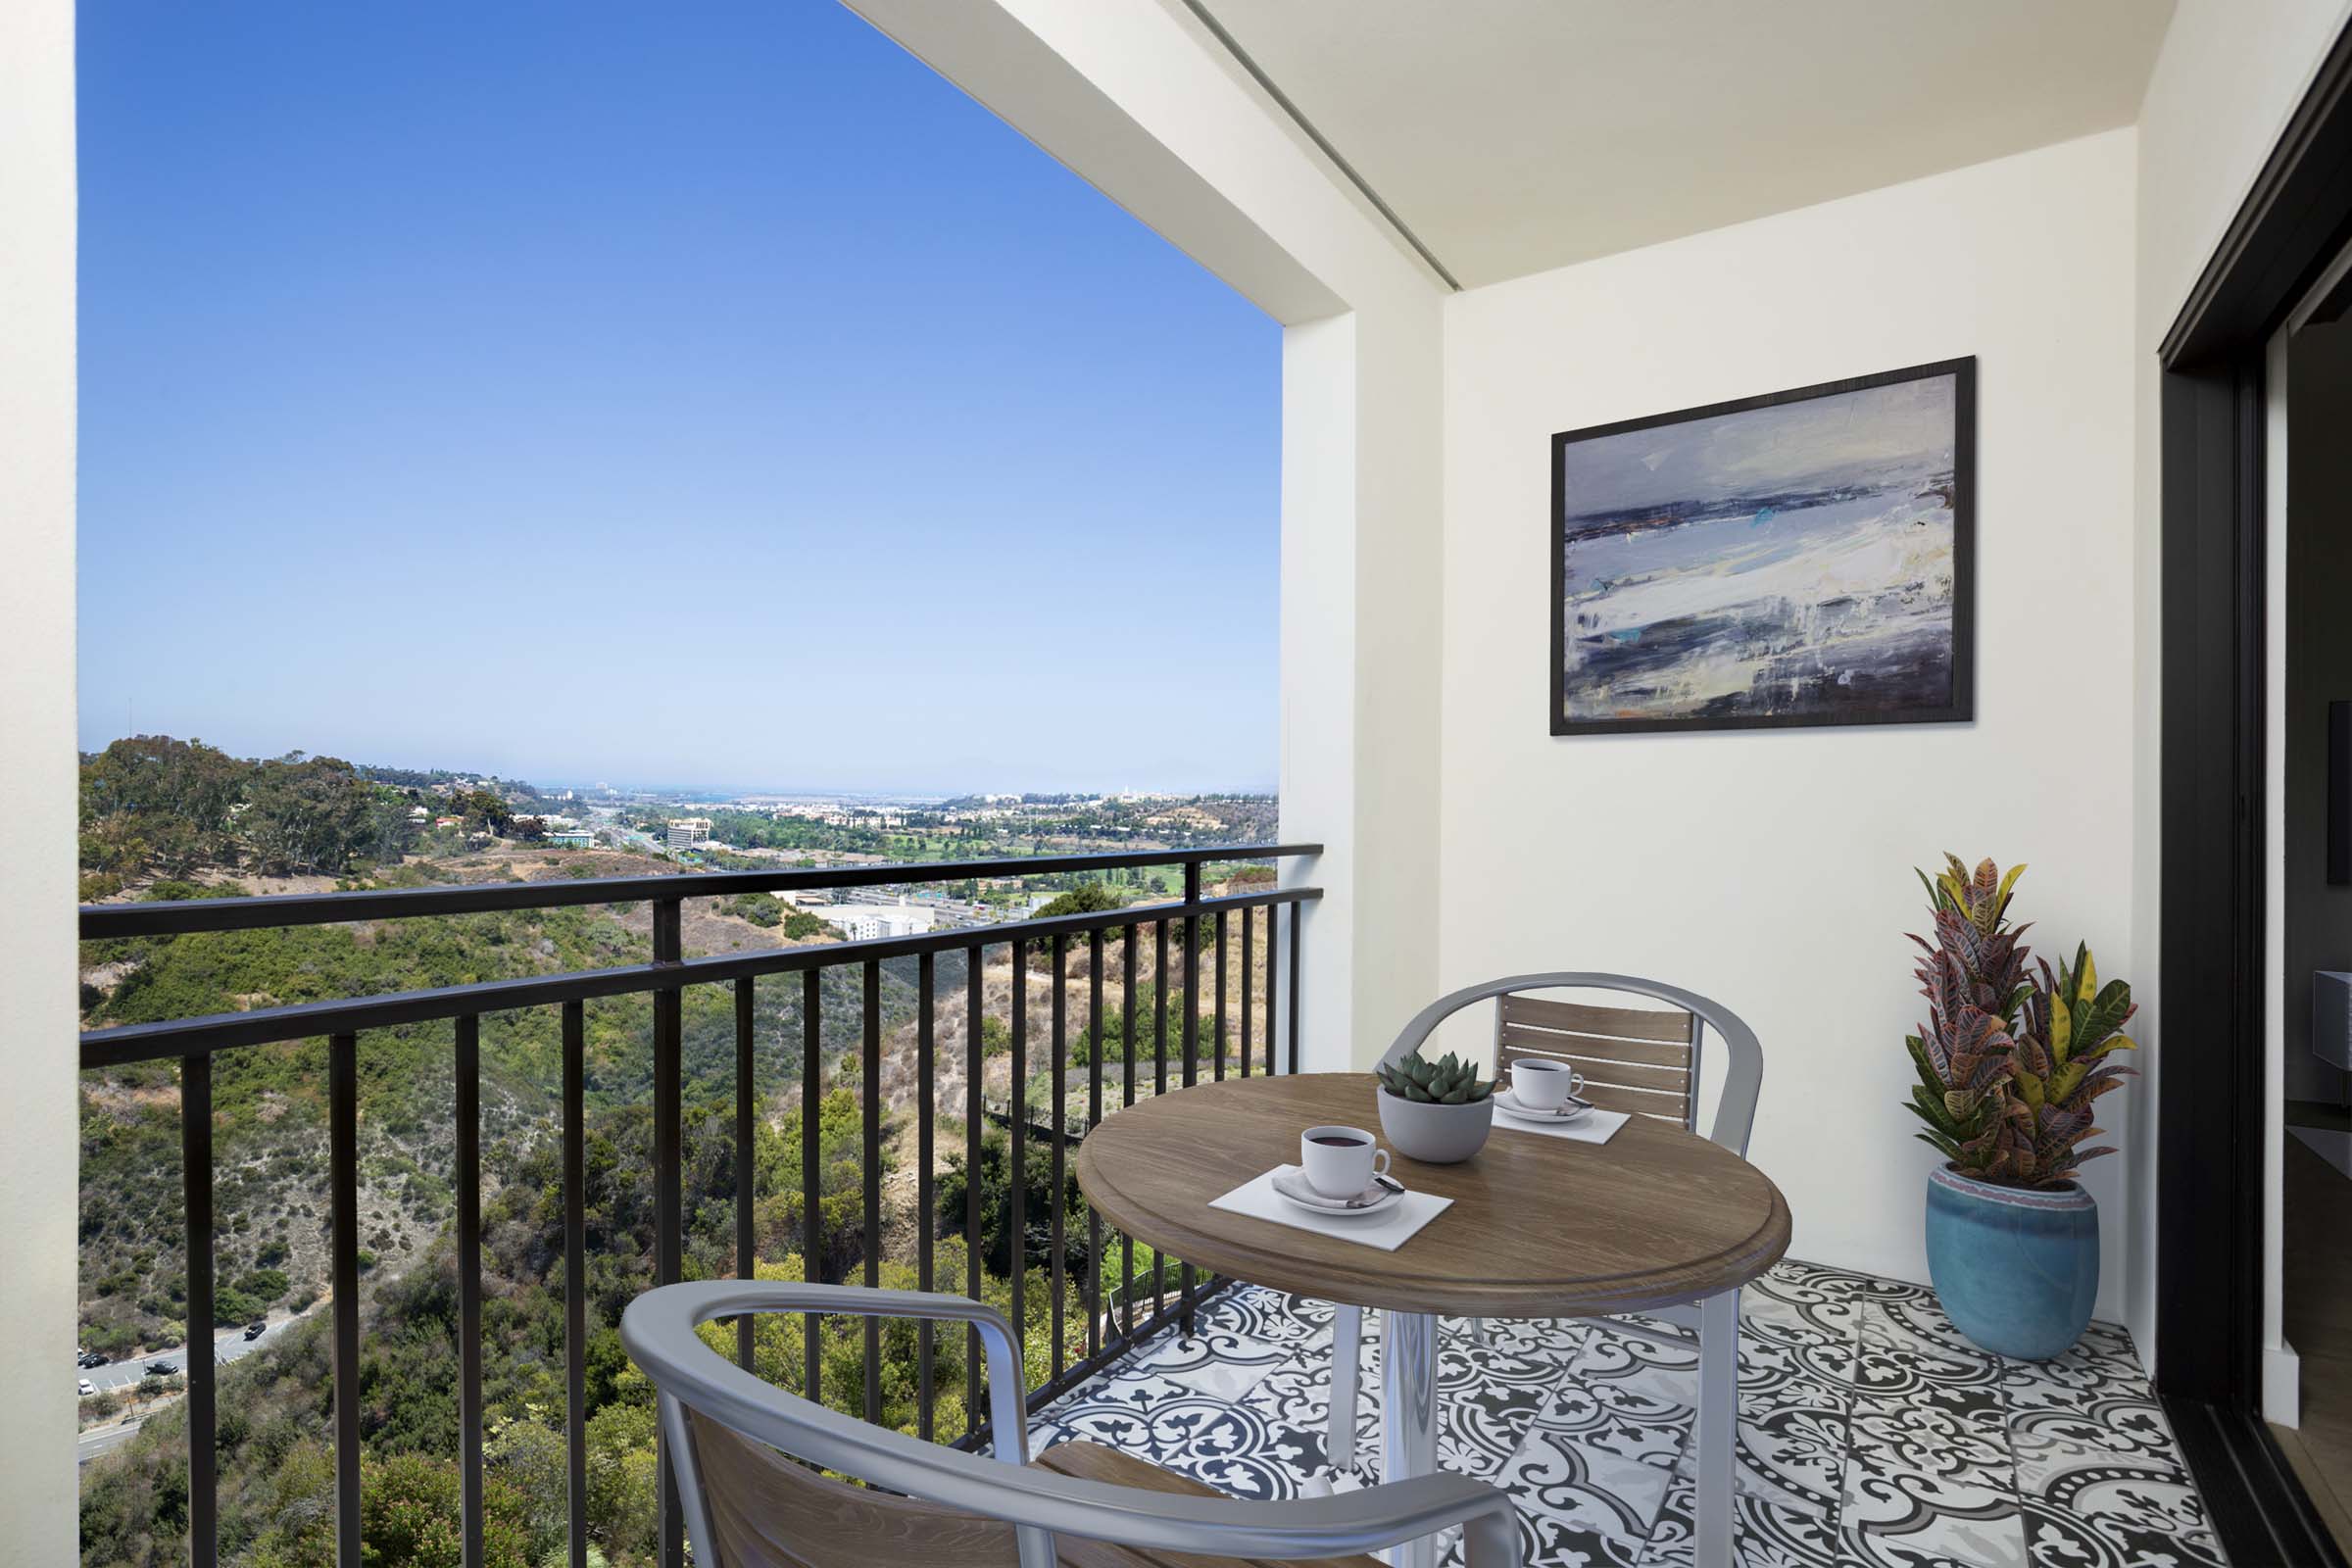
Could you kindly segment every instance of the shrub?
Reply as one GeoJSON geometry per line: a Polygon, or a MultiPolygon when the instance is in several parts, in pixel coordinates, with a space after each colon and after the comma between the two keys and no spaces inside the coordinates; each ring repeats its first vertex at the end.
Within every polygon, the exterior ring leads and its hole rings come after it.
{"type": "Polygon", "coordinates": [[[213,1317],[215,1326],[232,1326],[242,1324],[262,1315],[268,1303],[249,1295],[239,1287],[232,1286],[220,1289],[216,1295],[213,1317]]]}
{"type": "Polygon", "coordinates": [[[1004,1021],[993,1015],[984,1014],[979,1022],[983,1059],[1009,1054],[1011,1047],[1011,1031],[1004,1021]]]}
{"type": "MultiPolygon", "coordinates": [[[[462,1522],[459,1476],[455,1465],[417,1452],[396,1454],[367,1466],[361,1491],[363,1535],[369,1562],[379,1568],[436,1568],[459,1561],[462,1522]]],[[[483,1491],[483,1563],[491,1568],[530,1568],[527,1534],[521,1501],[502,1479],[485,1476],[483,1491]]]]}
{"type": "Polygon", "coordinates": [[[746,920],[760,928],[774,928],[784,921],[784,913],[773,896],[761,893],[744,893],[729,899],[721,907],[723,912],[746,920]]]}
{"type": "Polygon", "coordinates": [[[237,1290],[268,1304],[275,1301],[286,1294],[290,1286],[289,1276],[282,1270],[272,1267],[262,1267],[246,1274],[235,1284],[237,1290]]]}
{"type": "Polygon", "coordinates": [[[782,934],[789,940],[799,942],[840,937],[841,933],[826,921],[805,910],[795,909],[783,915],[782,934]]]}
{"type": "Polygon", "coordinates": [[[1086,882],[1051,900],[1035,911],[1034,918],[1051,918],[1114,910],[1123,906],[1128,900],[1100,882],[1086,882]]]}

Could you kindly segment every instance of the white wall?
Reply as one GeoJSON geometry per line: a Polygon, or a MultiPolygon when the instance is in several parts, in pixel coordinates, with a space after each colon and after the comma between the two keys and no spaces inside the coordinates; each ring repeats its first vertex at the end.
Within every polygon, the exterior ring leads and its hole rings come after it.
{"type": "MultiPolygon", "coordinates": [[[[2351,10],[2345,0],[2266,0],[2257,8],[2232,0],[2179,0],[2141,110],[2135,212],[2134,429],[2136,454],[2133,627],[2137,670],[2133,703],[2134,946],[2152,956],[2158,941],[2161,587],[2159,385],[2156,350],[2351,10]]],[[[2127,1151],[2133,1187],[2146,1196],[2137,1212],[2127,1320],[2144,1350],[2153,1345],[2158,1311],[2154,1275],[2158,1144],[2152,1111],[2141,1109],[2146,1134],[2127,1151]]],[[[2151,961],[2141,988],[2149,1071],[2134,1088],[2135,1108],[2152,1107],[2162,1068],[2162,1011],[2151,961]]],[[[2278,1232],[2269,1225],[2269,1340],[2276,1344],[2278,1232]]],[[[2274,1155],[2270,1210],[2279,1207],[2274,1155]]]]}
{"type": "MultiPolygon", "coordinates": [[[[2087,939],[2106,972],[2139,979],[2154,961],[2132,935],[2132,814],[2118,788],[2132,752],[2132,131],[2122,130],[1469,293],[1449,301],[1446,319],[1441,960],[1446,984],[1520,969],[1570,967],[1651,974],[1716,997],[1758,1028],[1768,1056],[1752,1154],[1789,1199],[1797,1256],[1924,1281],[1921,1220],[1931,1151],[1911,1140],[1903,1033],[1923,1015],[1909,973],[1924,902],[1910,867],[1936,865],[1942,851],[2031,864],[2019,895],[2047,951],[2087,939]],[[1548,443],[1552,432],[1973,353],[1979,361],[1977,722],[1965,725],[1554,739],[1547,733],[1548,443]]],[[[2130,1225],[2119,1157],[2085,1167],[2107,1237],[2101,1315],[2122,1311],[2130,1225]]]]}
{"type": "Polygon", "coordinates": [[[8,1129],[0,1138],[0,1388],[8,1391],[9,1418],[0,1422],[0,1558],[28,1563],[71,1563],[78,1552],[72,1353],[74,1345],[77,1172],[76,1050],[74,652],[74,152],[72,0],[14,0],[0,8],[0,543],[9,564],[0,576],[0,620],[10,643],[0,665],[0,822],[7,822],[12,850],[0,863],[0,996],[8,1000],[0,1061],[0,1102],[8,1129]]]}

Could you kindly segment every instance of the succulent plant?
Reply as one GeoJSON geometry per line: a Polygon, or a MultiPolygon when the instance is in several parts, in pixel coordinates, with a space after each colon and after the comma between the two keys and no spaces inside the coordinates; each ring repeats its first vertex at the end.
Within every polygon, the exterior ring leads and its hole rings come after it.
{"type": "Polygon", "coordinates": [[[1418,1102],[1466,1105],[1487,1100],[1495,1086],[1492,1080],[1481,1081],[1477,1064],[1461,1060],[1451,1052],[1435,1063],[1426,1060],[1418,1048],[1394,1063],[1383,1063],[1377,1070],[1384,1089],[1401,1099],[1418,1102]]]}

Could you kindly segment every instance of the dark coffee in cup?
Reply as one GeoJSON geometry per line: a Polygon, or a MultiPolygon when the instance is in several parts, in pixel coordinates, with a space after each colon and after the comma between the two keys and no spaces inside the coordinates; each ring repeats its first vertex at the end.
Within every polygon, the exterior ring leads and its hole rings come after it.
{"type": "Polygon", "coordinates": [[[1300,1162],[1308,1185],[1324,1197],[1350,1200],[1370,1187],[1376,1174],[1386,1169],[1388,1152],[1377,1148],[1373,1134],[1364,1129],[1338,1125],[1310,1126],[1301,1132],[1300,1162]]]}

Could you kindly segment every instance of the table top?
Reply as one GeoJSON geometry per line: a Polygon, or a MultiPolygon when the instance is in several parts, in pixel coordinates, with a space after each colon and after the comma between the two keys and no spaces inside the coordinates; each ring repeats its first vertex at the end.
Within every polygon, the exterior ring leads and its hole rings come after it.
{"type": "Polygon", "coordinates": [[[1167,1094],[1108,1115],[1081,1143],[1074,1170],[1089,1201],[1108,1224],[1188,1262],[1254,1284],[1339,1302],[1394,1310],[1488,1316],[1575,1317],[1636,1311],[1698,1298],[1748,1282],[1784,1253],[1790,1238],[1789,1212],[1777,1187],[1748,1161],[1674,1124],[1636,1115],[1603,1146],[1512,1130],[1500,1117],[1481,1153],[1458,1165],[1429,1165],[1395,1155],[1391,1172],[1409,1188],[1452,1199],[1453,1204],[1394,1252],[1209,1206],[1214,1199],[1277,1164],[1298,1162],[1300,1132],[1325,1122],[1379,1130],[1374,1077],[1350,1073],[1228,1079],[1167,1094]]]}

